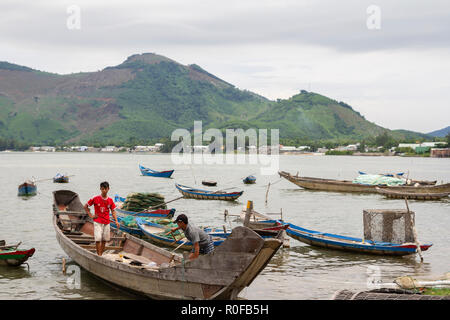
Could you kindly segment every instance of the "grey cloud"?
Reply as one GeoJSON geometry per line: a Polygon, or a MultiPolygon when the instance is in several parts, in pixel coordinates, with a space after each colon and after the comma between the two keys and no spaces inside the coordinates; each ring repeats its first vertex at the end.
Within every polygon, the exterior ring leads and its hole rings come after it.
{"type": "Polygon", "coordinates": [[[368,30],[366,26],[367,15],[366,10],[373,1],[341,1],[337,7],[336,1],[290,2],[285,5],[274,5],[268,2],[241,7],[217,1],[192,1],[193,5],[189,6],[190,1],[173,1],[161,7],[148,3],[141,7],[133,2],[129,5],[81,6],[82,12],[82,31],[71,31],[66,28],[67,2],[52,6],[30,6],[28,10],[24,10],[23,6],[15,7],[12,2],[0,5],[0,36],[3,41],[14,43],[24,42],[73,47],[86,46],[101,48],[113,48],[119,46],[138,46],[144,43],[163,45],[178,45],[201,46],[277,43],[282,44],[302,44],[322,46],[341,51],[367,51],[416,47],[414,48],[448,47],[450,43],[447,39],[450,28],[450,4],[446,1],[429,1],[413,6],[410,1],[378,1],[381,11],[382,30],[368,30]],[[15,21],[11,29],[11,21],[14,17],[15,21]]]}

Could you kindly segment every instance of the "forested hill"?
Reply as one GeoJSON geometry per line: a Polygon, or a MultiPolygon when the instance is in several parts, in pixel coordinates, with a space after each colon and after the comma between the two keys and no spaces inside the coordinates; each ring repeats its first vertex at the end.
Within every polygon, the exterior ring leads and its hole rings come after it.
{"type": "MultiPolygon", "coordinates": [[[[63,75],[44,72],[6,62],[0,62],[0,136],[4,139],[13,139],[35,144],[88,143],[97,142],[117,144],[133,141],[146,141],[170,137],[172,131],[177,128],[192,129],[195,120],[203,120],[203,128],[243,128],[251,126],[258,128],[279,128],[281,137],[292,137],[313,139],[355,138],[377,135],[386,130],[368,121],[352,108],[343,102],[338,102],[321,95],[304,91],[286,100],[271,101],[247,90],[241,90],[206,71],[197,65],[183,65],[166,57],[151,53],[131,55],[122,64],[106,68],[100,71],[63,75]]],[[[391,132],[398,136],[403,134],[391,132]]]]}

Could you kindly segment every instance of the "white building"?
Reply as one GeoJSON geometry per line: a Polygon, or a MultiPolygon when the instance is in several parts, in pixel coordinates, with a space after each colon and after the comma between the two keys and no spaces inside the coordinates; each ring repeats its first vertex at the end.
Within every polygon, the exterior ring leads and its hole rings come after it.
{"type": "Polygon", "coordinates": [[[40,149],[40,151],[51,152],[55,152],[56,150],[56,148],[51,146],[41,146],[40,149]]]}
{"type": "Polygon", "coordinates": [[[296,151],[296,147],[294,146],[281,146],[280,149],[281,152],[292,151],[296,151]]]}
{"type": "Polygon", "coordinates": [[[100,151],[103,152],[112,152],[116,151],[116,147],[114,146],[106,146],[106,147],[101,149],[100,151]]]}

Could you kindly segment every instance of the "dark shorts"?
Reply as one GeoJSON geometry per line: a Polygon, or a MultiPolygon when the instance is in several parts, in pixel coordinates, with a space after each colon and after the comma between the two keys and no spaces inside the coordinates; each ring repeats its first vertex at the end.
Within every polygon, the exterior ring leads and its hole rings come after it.
{"type": "MultiPolygon", "coordinates": [[[[199,251],[200,254],[204,255],[214,251],[214,245],[212,240],[210,236],[208,244],[203,246],[200,246],[199,251]]],[[[194,252],[195,250],[195,248],[193,247],[191,252],[194,252]]]]}

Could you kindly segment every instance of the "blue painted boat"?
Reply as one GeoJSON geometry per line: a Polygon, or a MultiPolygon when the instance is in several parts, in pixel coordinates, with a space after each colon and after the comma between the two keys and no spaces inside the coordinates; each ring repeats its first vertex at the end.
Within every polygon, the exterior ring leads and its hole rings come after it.
{"type": "Polygon", "coordinates": [[[246,184],[254,184],[256,181],[256,177],[255,177],[252,175],[249,176],[244,179],[243,178],[243,183],[246,184]]]}
{"type": "Polygon", "coordinates": [[[211,191],[198,189],[178,184],[175,184],[176,187],[182,195],[186,198],[198,199],[205,200],[218,200],[233,201],[240,197],[243,193],[243,191],[226,193],[227,192],[215,191],[216,192],[211,191]]]}
{"type": "Polygon", "coordinates": [[[58,172],[54,178],[53,177],[53,182],[56,183],[68,183],[69,181],[69,177],[65,175],[63,175],[59,173],[58,172]]]}
{"type": "MultiPolygon", "coordinates": [[[[183,234],[176,236],[168,235],[164,235],[168,227],[151,222],[140,218],[136,218],[136,222],[138,226],[147,239],[148,239],[155,244],[164,246],[175,247],[181,246],[179,249],[192,250],[193,244],[185,238],[183,234]]],[[[204,228],[204,230],[212,237],[214,246],[218,246],[224,242],[227,237],[232,233],[230,232],[225,233],[223,232],[216,232],[221,229],[204,228]]]]}
{"type": "Polygon", "coordinates": [[[126,198],[120,197],[119,195],[115,195],[114,201],[116,206],[116,212],[120,215],[124,216],[131,215],[138,217],[159,218],[172,218],[177,210],[173,208],[171,209],[160,209],[148,211],[140,212],[139,213],[131,211],[128,211],[121,209],[121,207],[126,198]]]}
{"type": "Polygon", "coordinates": [[[141,165],[139,165],[139,168],[143,176],[161,177],[166,178],[170,178],[174,171],[175,170],[162,171],[158,171],[147,168],[141,165]]]}
{"type": "Polygon", "coordinates": [[[27,181],[18,186],[18,195],[21,196],[33,196],[37,194],[37,188],[36,184],[31,181],[27,181]]]}
{"type": "MultiPolygon", "coordinates": [[[[286,232],[288,235],[295,239],[308,244],[321,247],[352,252],[370,254],[396,256],[402,256],[416,253],[417,249],[416,245],[411,243],[399,244],[384,242],[376,242],[368,240],[363,241],[363,239],[344,236],[326,233],[305,229],[290,223],[286,232]]],[[[426,251],[433,244],[424,244],[420,246],[422,251],[426,251]]]]}

